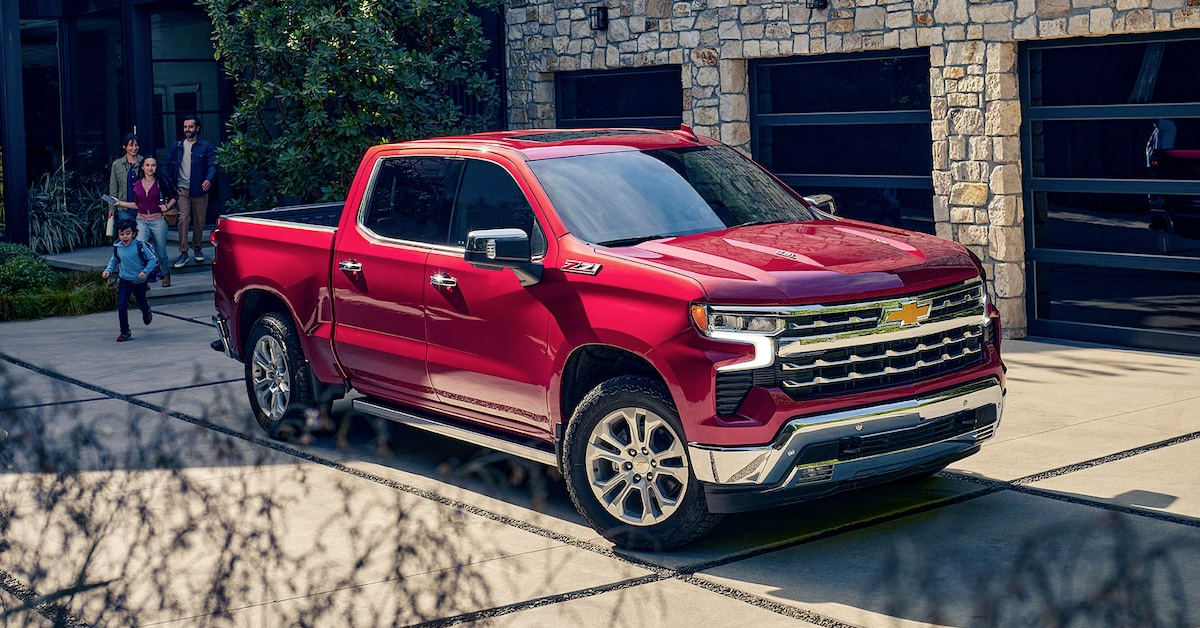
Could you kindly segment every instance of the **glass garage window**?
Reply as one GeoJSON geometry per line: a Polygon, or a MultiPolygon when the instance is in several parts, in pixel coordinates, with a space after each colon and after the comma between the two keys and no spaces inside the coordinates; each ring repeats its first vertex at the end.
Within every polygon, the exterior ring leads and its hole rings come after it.
{"type": "Polygon", "coordinates": [[[841,216],[934,233],[932,206],[932,165],[928,49],[750,61],[752,149],[756,159],[799,192],[807,195],[832,193],[841,216]]]}
{"type": "Polygon", "coordinates": [[[678,129],[682,121],[682,99],[683,95],[681,67],[676,65],[602,71],[566,72],[556,75],[556,97],[557,127],[564,128],[607,127],[628,127],[678,129]]]}
{"type": "Polygon", "coordinates": [[[1156,332],[1200,334],[1200,310],[1194,306],[1200,301],[1200,274],[1147,269],[1109,268],[1102,273],[1087,264],[1045,263],[1038,266],[1039,284],[1051,287],[1037,292],[1038,309],[1047,313],[1053,320],[1067,320],[1099,326],[1156,332]]]}
{"type": "Polygon", "coordinates": [[[1025,205],[1026,209],[1029,328],[1033,334],[1200,354],[1200,69],[1200,36],[1183,32],[1147,36],[1025,43],[1021,49],[1025,205]]]}
{"type": "Polygon", "coordinates": [[[829,55],[798,63],[763,64],[758,74],[759,82],[771,88],[762,94],[764,101],[759,105],[763,113],[795,113],[928,110],[930,98],[928,54],[922,55],[869,57],[854,55],[829,55]],[[795,80],[798,66],[802,66],[803,80],[795,80]]]}
{"type": "Polygon", "coordinates": [[[1200,204],[1195,203],[1195,197],[1172,195],[1154,198],[1147,195],[1068,192],[1040,192],[1032,195],[1032,209],[1026,218],[1032,223],[1033,243],[1036,248],[1112,253],[1200,258],[1200,204]],[[1173,216],[1158,217],[1148,209],[1153,201],[1174,208],[1185,208],[1189,211],[1175,211],[1173,216]],[[1171,225],[1159,222],[1168,218],[1175,222],[1171,225]]]}
{"type": "Polygon", "coordinates": [[[1116,105],[1132,103],[1186,103],[1200,101],[1200,82],[1196,63],[1200,56],[1200,39],[1118,42],[1095,46],[1093,42],[1073,42],[1066,45],[1031,49],[1029,53],[1031,69],[1045,76],[1070,77],[1070,80],[1042,81],[1035,85],[1033,96],[1043,106],[1116,105]]]}

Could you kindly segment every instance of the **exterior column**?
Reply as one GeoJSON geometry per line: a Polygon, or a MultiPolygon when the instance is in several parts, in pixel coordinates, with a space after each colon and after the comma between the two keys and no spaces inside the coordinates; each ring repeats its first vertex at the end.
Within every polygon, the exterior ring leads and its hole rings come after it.
{"type": "Polygon", "coordinates": [[[0,137],[4,148],[2,156],[2,178],[6,239],[20,243],[29,243],[29,225],[26,198],[26,180],[25,137],[19,15],[19,2],[0,2],[0,137]]]}

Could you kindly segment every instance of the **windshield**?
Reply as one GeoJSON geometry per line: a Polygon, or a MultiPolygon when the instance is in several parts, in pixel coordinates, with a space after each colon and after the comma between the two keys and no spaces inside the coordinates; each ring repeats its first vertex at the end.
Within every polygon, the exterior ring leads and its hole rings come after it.
{"type": "Polygon", "coordinates": [[[757,166],[726,145],[694,148],[620,152],[575,156],[534,161],[529,164],[568,228],[579,238],[590,243],[612,246],[627,245],[651,239],[713,231],[746,224],[805,221],[822,217],[757,166]]]}

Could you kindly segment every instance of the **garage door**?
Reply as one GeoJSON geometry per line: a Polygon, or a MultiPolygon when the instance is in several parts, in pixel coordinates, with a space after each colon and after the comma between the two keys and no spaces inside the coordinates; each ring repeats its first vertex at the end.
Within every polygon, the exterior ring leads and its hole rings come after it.
{"type": "Polygon", "coordinates": [[[1031,334],[1200,354],[1200,36],[1174,36],[1028,43],[1021,48],[1021,65],[1024,130],[1029,325],[1031,334]]]}
{"type": "Polygon", "coordinates": [[[832,193],[843,216],[933,233],[932,194],[932,149],[928,49],[751,61],[750,65],[752,150],[757,160],[802,194],[832,193]]]}

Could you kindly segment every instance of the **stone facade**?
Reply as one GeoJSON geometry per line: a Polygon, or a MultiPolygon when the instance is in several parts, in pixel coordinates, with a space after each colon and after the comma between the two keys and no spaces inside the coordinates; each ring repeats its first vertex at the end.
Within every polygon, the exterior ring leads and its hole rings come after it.
{"type": "Polygon", "coordinates": [[[600,0],[594,4],[567,0],[510,0],[506,13],[510,128],[550,127],[555,124],[553,80],[556,72],[681,64],[683,121],[694,129],[750,153],[748,59],[892,49],[928,48],[930,56],[934,209],[937,233],[965,245],[984,261],[992,295],[1003,316],[1005,337],[1022,337],[1026,334],[1025,246],[1020,144],[1021,106],[1018,86],[1017,41],[1200,28],[1200,0],[830,0],[827,9],[810,10],[802,3],[765,0],[600,0]],[[610,21],[607,31],[591,31],[586,8],[607,5],[610,21]]]}

